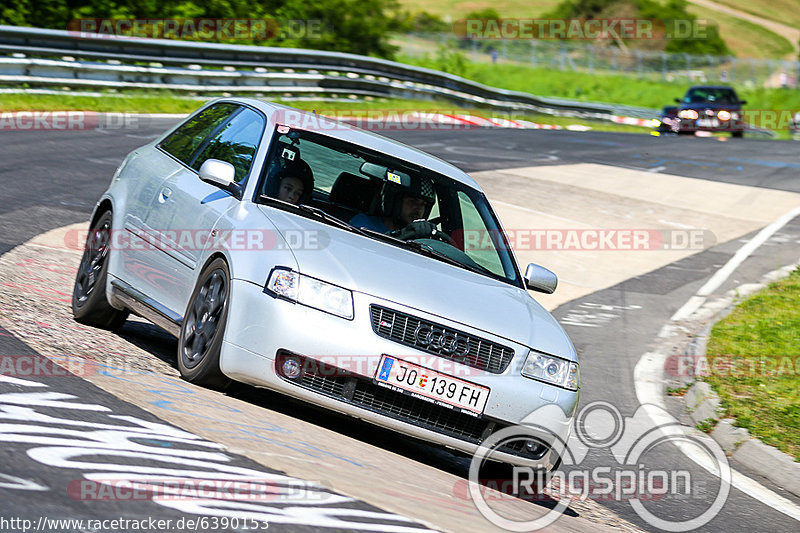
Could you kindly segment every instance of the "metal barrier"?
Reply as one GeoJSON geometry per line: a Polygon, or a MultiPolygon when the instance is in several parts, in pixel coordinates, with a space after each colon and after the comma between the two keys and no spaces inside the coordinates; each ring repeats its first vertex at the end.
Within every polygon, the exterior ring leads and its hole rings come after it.
{"type": "Polygon", "coordinates": [[[405,98],[442,98],[458,104],[487,106],[502,111],[528,111],[558,115],[614,120],[621,116],[649,119],[659,114],[655,109],[539,97],[526,93],[495,88],[442,72],[381,59],[345,53],[298,49],[90,35],[84,37],[68,31],[0,25],[0,56],[0,84],[13,85],[131,89],[169,89],[175,91],[215,93],[230,92],[278,95],[285,94],[348,95],[405,98]]]}

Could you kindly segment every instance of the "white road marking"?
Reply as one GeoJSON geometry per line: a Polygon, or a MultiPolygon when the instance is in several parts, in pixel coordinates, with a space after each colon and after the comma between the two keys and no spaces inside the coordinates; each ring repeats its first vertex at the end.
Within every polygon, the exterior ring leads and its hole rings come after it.
{"type": "Polygon", "coordinates": [[[736,269],[765,242],[788,223],[800,214],[800,206],[786,213],[764,228],[752,239],[742,246],[726,264],[720,269],[697,291],[696,295],[692,297],[671,317],[671,321],[679,321],[687,318],[703,304],[708,296],[721,286],[736,269]]]}
{"type": "MultiPolygon", "coordinates": [[[[660,418],[666,412],[666,405],[663,399],[663,370],[668,354],[648,352],[641,357],[634,369],[634,381],[637,398],[641,405],[658,407],[646,411],[656,427],[664,423],[660,418]]],[[[755,499],[792,518],[800,520],[800,507],[789,500],[777,494],[751,479],[731,468],[732,479],[731,484],[739,490],[755,499]]],[[[677,447],[690,459],[713,475],[720,476],[708,463],[707,457],[695,447],[685,446],[677,447]]],[[[670,428],[674,433],[675,427],[670,428]]]]}

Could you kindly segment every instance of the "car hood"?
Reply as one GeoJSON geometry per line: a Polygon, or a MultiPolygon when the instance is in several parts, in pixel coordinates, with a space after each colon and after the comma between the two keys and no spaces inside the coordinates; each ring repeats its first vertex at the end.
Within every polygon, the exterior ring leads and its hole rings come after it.
{"type": "MultiPolygon", "coordinates": [[[[553,317],[523,289],[402,248],[261,204],[260,209],[283,234],[315,235],[308,242],[316,241],[319,245],[291,246],[300,272],[355,291],[450,320],[544,352],[575,360],[575,351],[565,332],[553,317]]],[[[356,314],[367,311],[356,309],[356,314]]]]}

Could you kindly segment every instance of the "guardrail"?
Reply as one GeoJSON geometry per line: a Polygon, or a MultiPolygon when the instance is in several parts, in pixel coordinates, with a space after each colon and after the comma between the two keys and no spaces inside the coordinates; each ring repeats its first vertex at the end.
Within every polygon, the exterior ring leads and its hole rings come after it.
{"type": "Polygon", "coordinates": [[[79,37],[68,31],[0,25],[0,53],[8,54],[0,59],[0,84],[13,85],[132,89],[169,89],[174,91],[211,93],[232,92],[275,95],[286,94],[349,95],[406,98],[443,98],[458,104],[481,105],[505,111],[525,111],[619,121],[620,116],[644,119],[654,118],[658,113],[656,109],[538,97],[527,93],[494,88],[450,74],[381,59],[344,53],[299,49],[88,35],[79,37]]]}

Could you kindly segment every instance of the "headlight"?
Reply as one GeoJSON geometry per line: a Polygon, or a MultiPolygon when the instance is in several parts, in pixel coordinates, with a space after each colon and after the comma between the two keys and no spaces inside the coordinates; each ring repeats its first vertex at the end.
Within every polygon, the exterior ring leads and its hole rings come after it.
{"type": "Polygon", "coordinates": [[[522,369],[522,375],[534,379],[548,383],[574,391],[580,387],[579,368],[578,363],[532,351],[528,355],[522,369]]]}
{"type": "Polygon", "coordinates": [[[690,109],[685,109],[687,110],[682,110],[679,112],[679,116],[684,119],[689,119],[693,120],[698,118],[699,116],[697,111],[690,109]]]}
{"type": "Polygon", "coordinates": [[[274,268],[270,274],[265,290],[274,295],[348,319],[352,319],[354,315],[352,292],[341,287],[283,268],[274,268]]]}
{"type": "Polygon", "coordinates": [[[731,113],[726,110],[720,110],[717,114],[717,116],[720,120],[725,121],[730,120],[731,117],[731,113]]]}

